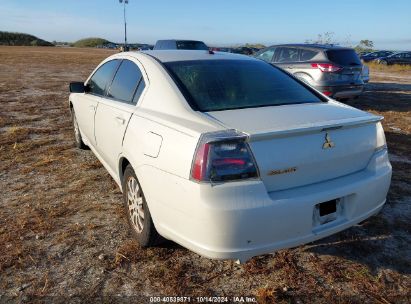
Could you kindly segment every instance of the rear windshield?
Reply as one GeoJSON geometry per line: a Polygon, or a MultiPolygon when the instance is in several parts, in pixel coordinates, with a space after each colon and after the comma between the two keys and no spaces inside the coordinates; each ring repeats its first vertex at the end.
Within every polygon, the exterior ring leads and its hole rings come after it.
{"type": "Polygon", "coordinates": [[[186,98],[193,108],[204,112],[256,107],[283,105],[288,104],[313,103],[322,101],[317,95],[286,73],[263,61],[255,60],[201,60],[197,61],[185,61],[164,63],[179,86],[186,98]]]}
{"type": "Polygon", "coordinates": [[[176,42],[177,46],[177,49],[190,50],[208,50],[208,47],[203,42],[199,41],[178,41],[176,42]]]}
{"type": "Polygon", "coordinates": [[[361,62],[358,56],[354,50],[329,50],[328,49],[327,54],[328,59],[334,63],[345,66],[352,66],[361,65],[361,62]]]}

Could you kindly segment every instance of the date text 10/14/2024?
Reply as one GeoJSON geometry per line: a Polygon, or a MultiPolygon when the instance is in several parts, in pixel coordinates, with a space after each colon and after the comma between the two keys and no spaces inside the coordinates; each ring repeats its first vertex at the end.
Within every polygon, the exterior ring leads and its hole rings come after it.
{"type": "Polygon", "coordinates": [[[195,297],[183,296],[163,296],[161,297],[155,296],[150,298],[150,303],[257,303],[256,298],[251,296],[238,296],[228,297],[224,296],[220,297],[200,296],[195,297]]]}

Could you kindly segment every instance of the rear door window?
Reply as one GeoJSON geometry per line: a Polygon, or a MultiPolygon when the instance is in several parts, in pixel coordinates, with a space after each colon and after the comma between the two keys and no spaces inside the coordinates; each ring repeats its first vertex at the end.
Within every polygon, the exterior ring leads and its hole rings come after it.
{"type": "Polygon", "coordinates": [[[144,78],[142,77],[139,83],[136,91],[133,98],[133,104],[137,104],[141,95],[144,90],[146,86],[145,83],[144,78]]]}
{"type": "Polygon", "coordinates": [[[105,63],[100,67],[98,68],[91,78],[88,83],[89,91],[91,94],[103,96],[108,85],[112,79],[115,72],[118,66],[119,62],[119,60],[112,60],[105,63]]]}
{"type": "Polygon", "coordinates": [[[295,48],[286,47],[282,47],[278,49],[278,52],[276,58],[276,62],[279,63],[294,62],[298,62],[299,60],[299,49],[295,48]]]}
{"type": "Polygon", "coordinates": [[[354,50],[347,49],[349,50],[330,50],[326,51],[327,56],[330,61],[339,65],[346,66],[354,66],[361,65],[361,62],[358,56],[354,50]]]}
{"type": "Polygon", "coordinates": [[[123,60],[115,76],[108,92],[107,96],[123,102],[131,103],[138,84],[139,84],[142,77],[142,74],[140,70],[137,65],[129,60],[123,60]]]}

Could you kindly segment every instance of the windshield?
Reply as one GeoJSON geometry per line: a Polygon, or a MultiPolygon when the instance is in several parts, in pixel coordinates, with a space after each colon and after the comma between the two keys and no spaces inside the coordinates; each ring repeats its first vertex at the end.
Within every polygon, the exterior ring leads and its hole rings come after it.
{"type": "Polygon", "coordinates": [[[208,50],[208,47],[203,42],[199,41],[178,41],[176,42],[177,46],[177,49],[188,50],[208,50]]]}
{"type": "Polygon", "coordinates": [[[344,66],[352,66],[361,65],[361,62],[358,56],[354,50],[348,49],[346,50],[328,50],[327,52],[327,56],[329,60],[337,64],[344,66]]]}
{"type": "Polygon", "coordinates": [[[164,63],[166,67],[179,86],[186,98],[193,108],[205,112],[255,107],[272,106],[288,104],[310,103],[321,102],[320,97],[283,71],[265,62],[258,60],[199,60],[197,61],[185,61],[164,63]]]}

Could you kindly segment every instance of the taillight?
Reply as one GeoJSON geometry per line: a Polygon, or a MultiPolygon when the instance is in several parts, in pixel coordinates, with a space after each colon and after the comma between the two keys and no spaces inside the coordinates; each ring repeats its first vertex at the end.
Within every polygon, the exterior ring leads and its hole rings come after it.
{"type": "Polygon", "coordinates": [[[375,153],[388,148],[387,147],[386,140],[383,128],[381,122],[378,122],[376,126],[377,131],[376,138],[376,144],[375,153]]]}
{"type": "Polygon", "coordinates": [[[314,68],[317,68],[321,70],[323,72],[337,72],[343,69],[339,66],[327,63],[313,63],[310,65],[314,68]]]}
{"type": "Polygon", "coordinates": [[[247,136],[234,130],[206,133],[202,135],[198,144],[195,155],[192,167],[191,174],[192,179],[202,182],[218,182],[231,181],[258,177],[258,172],[256,164],[248,144],[246,141],[247,136]]]}

